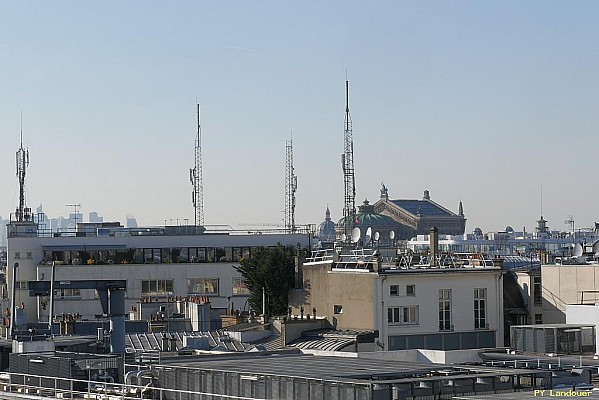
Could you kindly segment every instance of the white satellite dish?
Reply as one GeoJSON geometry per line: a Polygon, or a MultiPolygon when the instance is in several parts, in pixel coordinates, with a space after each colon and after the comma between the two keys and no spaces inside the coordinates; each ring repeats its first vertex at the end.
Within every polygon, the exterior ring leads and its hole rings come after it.
{"type": "Polygon", "coordinates": [[[366,232],[365,239],[365,243],[369,243],[372,237],[372,228],[370,227],[368,227],[366,232]]]}
{"type": "Polygon", "coordinates": [[[389,236],[392,241],[395,237],[395,232],[393,231],[391,231],[389,235],[389,236]]]}
{"type": "Polygon", "coordinates": [[[347,238],[345,233],[342,233],[341,236],[341,241],[344,242],[345,242],[347,238]]]}
{"type": "Polygon", "coordinates": [[[573,255],[577,257],[578,257],[582,256],[583,252],[583,249],[581,244],[580,243],[576,243],[576,244],[573,251],[573,255]]]}
{"type": "Polygon", "coordinates": [[[378,231],[374,233],[374,240],[377,241],[378,241],[380,237],[380,233],[378,231]]]}
{"type": "Polygon", "coordinates": [[[361,231],[359,227],[355,227],[352,231],[351,240],[352,243],[357,243],[359,240],[361,235],[361,231]]]}
{"type": "Polygon", "coordinates": [[[599,252],[599,241],[598,241],[593,244],[593,252],[595,253],[599,252]]]}

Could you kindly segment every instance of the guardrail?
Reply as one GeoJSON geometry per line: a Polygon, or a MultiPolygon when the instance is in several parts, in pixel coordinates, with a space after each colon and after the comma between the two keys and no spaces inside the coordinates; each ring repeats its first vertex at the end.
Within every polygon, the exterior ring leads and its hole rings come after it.
{"type": "Polygon", "coordinates": [[[129,384],[123,384],[44,376],[28,374],[8,373],[0,375],[0,398],[23,398],[74,399],[120,400],[149,399],[166,400],[195,398],[209,400],[215,399],[236,400],[266,400],[262,398],[235,396],[202,392],[158,388],[149,384],[144,386],[129,384]]]}

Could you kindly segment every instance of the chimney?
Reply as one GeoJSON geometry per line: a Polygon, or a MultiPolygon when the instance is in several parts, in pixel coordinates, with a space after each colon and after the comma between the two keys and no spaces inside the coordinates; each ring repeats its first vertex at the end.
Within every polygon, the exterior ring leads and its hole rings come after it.
{"type": "Polygon", "coordinates": [[[503,269],[504,262],[503,258],[498,255],[495,255],[492,261],[494,267],[502,268],[503,269]]]}
{"type": "Polygon", "coordinates": [[[438,243],[439,238],[438,237],[438,230],[435,226],[430,229],[429,236],[429,252],[430,256],[429,265],[432,267],[438,266],[437,265],[438,243]]]}

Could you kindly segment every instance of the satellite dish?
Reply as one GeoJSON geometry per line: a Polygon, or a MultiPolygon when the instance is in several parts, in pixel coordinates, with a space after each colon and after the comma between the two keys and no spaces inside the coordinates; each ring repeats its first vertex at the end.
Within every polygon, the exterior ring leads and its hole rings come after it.
{"type": "Polygon", "coordinates": [[[344,232],[341,236],[341,241],[344,242],[345,242],[347,238],[345,233],[344,232]]]}
{"type": "Polygon", "coordinates": [[[374,240],[377,241],[379,240],[380,234],[378,231],[374,233],[374,240]]]}
{"type": "Polygon", "coordinates": [[[389,236],[392,241],[395,237],[395,232],[393,231],[391,231],[389,235],[389,236]]]}
{"type": "Polygon", "coordinates": [[[359,240],[361,235],[361,231],[359,227],[355,227],[352,231],[351,240],[352,243],[357,243],[359,240]]]}
{"type": "Polygon", "coordinates": [[[370,227],[369,226],[366,232],[365,239],[365,243],[369,243],[372,237],[372,228],[370,227]]]}
{"type": "Polygon", "coordinates": [[[599,252],[599,241],[598,241],[593,244],[593,252],[595,253],[599,252]]]}
{"type": "Polygon", "coordinates": [[[583,252],[583,249],[580,243],[576,243],[576,244],[573,251],[573,255],[577,257],[578,257],[582,256],[583,252]]]}

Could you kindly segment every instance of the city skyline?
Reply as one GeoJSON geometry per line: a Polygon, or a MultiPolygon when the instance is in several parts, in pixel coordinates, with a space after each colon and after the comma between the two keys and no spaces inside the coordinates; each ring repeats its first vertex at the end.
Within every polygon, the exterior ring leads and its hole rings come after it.
{"type": "Polygon", "coordinates": [[[380,2],[375,5],[350,2],[294,4],[265,3],[248,5],[240,2],[207,4],[185,1],[172,4],[110,1],[99,4],[56,2],[0,3],[0,49],[8,60],[0,66],[0,127],[3,139],[0,160],[0,216],[7,218],[19,204],[14,155],[20,145],[20,112],[23,116],[23,140],[31,155],[26,179],[27,203],[33,210],[41,203],[49,216],[67,215],[77,203],[83,215],[96,209],[107,221],[123,220],[132,213],[141,225],[163,225],[165,220],[194,220],[188,169],[193,167],[196,99],[202,109],[205,225],[284,224],[285,140],[293,136],[295,174],[298,178],[296,224],[320,224],[328,206],[335,221],[343,216],[343,174],[341,168],[346,75],[349,80],[349,103],[353,121],[357,206],[367,198],[372,204],[378,199],[381,181],[389,188],[389,198],[419,198],[428,189],[432,200],[456,213],[461,199],[469,233],[477,226],[488,232],[510,227],[532,231],[542,213],[552,229],[567,230],[566,220],[574,219],[577,227],[591,227],[597,219],[596,190],[589,176],[598,165],[591,152],[597,143],[599,80],[597,76],[599,36],[594,20],[599,4],[582,1],[567,3],[527,2],[380,2]]]}

